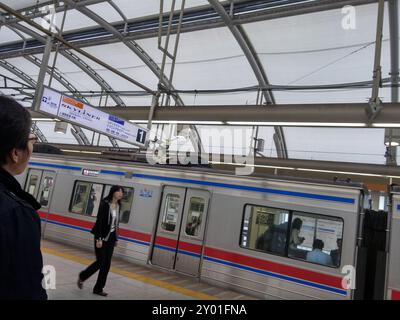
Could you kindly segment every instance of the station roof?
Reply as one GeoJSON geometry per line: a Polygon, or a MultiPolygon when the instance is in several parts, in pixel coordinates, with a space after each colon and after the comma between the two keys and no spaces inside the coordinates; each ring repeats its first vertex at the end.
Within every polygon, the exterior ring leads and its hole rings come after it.
{"type": "MultiPolygon", "coordinates": [[[[268,104],[299,104],[298,112],[302,112],[301,104],[346,103],[366,103],[371,98],[374,63],[378,5],[377,1],[276,0],[266,1],[221,1],[187,0],[184,7],[182,30],[179,39],[173,77],[169,89],[179,95],[182,105],[198,106],[245,105],[268,104]],[[260,101],[259,87],[263,81],[274,88],[260,101]],[[254,64],[260,69],[257,74],[254,64]]],[[[105,0],[62,1],[3,0],[4,4],[45,28],[49,28],[48,18],[54,13],[54,21],[63,38],[153,91],[157,91],[159,79],[157,72],[162,65],[163,53],[158,47],[158,32],[160,0],[105,0]]],[[[50,56],[50,66],[54,63],[57,76],[52,76],[51,88],[85,99],[92,106],[151,106],[153,96],[106,68],[78,53],[68,56],[69,49],[60,45],[58,53],[53,51],[50,56]]],[[[288,158],[386,164],[385,128],[346,128],[288,127],[282,126],[282,130],[288,158]]],[[[31,106],[44,49],[43,39],[45,34],[2,9],[2,24],[0,30],[0,74],[3,78],[1,92],[16,97],[26,108],[31,106]]],[[[392,102],[391,73],[391,36],[389,20],[389,5],[386,1],[385,6],[381,65],[383,82],[378,95],[383,102],[392,102]]],[[[54,133],[54,121],[37,121],[36,125],[50,143],[78,144],[70,130],[64,135],[54,133]]],[[[274,138],[276,127],[260,126],[257,137],[265,140],[263,156],[278,157],[274,138]]],[[[210,126],[196,125],[205,150],[213,153],[221,149],[217,141],[208,142],[210,126]]],[[[250,125],[242,142],[227,146],[226,153],[240,154],[250,147],[253,131],[250,125]]],[[[88,130],[82,129],[89,141],[112,147],[110,140],[104,136],[99,137],[88,130]]],[[[176,12],[170,42],[175,43],[181,0],[175,2],[176,12]]],[[[163,7],[165,31],[172,0],[164,0],[163,7]]],[[[164,74],[169,75],[172,63],[168,58],[164,74]]],[[[119,147],[132,147],[122,142],[118,141],[119,147]]],[[[48,84],[51,77],[47,74],[44,84],[48,84]]],[[[173,44],[168,51],[173,52],[173,44]]]]}

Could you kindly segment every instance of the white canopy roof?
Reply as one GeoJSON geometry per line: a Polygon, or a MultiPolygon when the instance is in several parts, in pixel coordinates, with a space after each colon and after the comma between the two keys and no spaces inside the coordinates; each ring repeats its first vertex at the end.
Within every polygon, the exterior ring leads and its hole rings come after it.
{"type": "MultiPolygon", "coordinates": [[[[371,81],[373,73],[376,31],[377,3],[356,6],[355,29],[344,29],[342,23],[345,17],[342,8],[247,23],[242,25],[264,69],[270,84],[287,86],[302,85],[327,85],[371,81]]],[[[174,89],[189,90],[232,89],[258,86],[258,80],[243,51],[227,25],[214,28],[185,32],[180,35],[175,71],[172,82],[174,89]]],[[[289,158],[343,161],[381,164],[385,163],[384,129],[320,128],[305,128],[292,127],[283,129],[289,158]]],[[[142,60],[122,42],[85,46],[84,50],[153,90],[157,90],[158,78],[142,60]]],[[[350,103],[367,102],[371,96],[371,89],[345,89],[332,90],[272,91],[276,104],[299,104],[299,113],[303,103],[350,103]]],[[[179,95],[187,105],[243,105],[257,103],[257,91],[240,92],[205,94],[183,93],[179,95]]],[[[83,92],[100,91],[101,87],[83,70],[58,53],[55,67],[76,89],[83,92]]],[[[130,22],[132,18],[140,20],[159,14],[160,0],[112,0],[130,22]]],[[[114,91],[142,91],[138,87],[116,75],[112,72],[81,55],[76,54],[104,79],[114,91]]],[[[81,31],[96,26],[96,22],[76,9],[67,10],[63,32],[81,31]]],[[[390,40],[388,10],[386,6],[384,22],[382,56],[382,78],[390,78],[390,40]]],[[[123,22],[123,18],[107,0],[86,6],[109,23],[123,22]]],[[[77,144],[69,129],[65,136],[54,133],[54,122],[37,121],[37,125],[50,142],[77,144]]],[[[23,57],[22,53],[17,57],[2,59],[24,72],[36,82],[40,68],[23,57]]],[[[162,61],[162,53],[158,48],[157,37],[145,37],[134,41],[160,66],[162,61]]],[[[0,27],[0,47],[22,40],[20,35],[31,40],[31,35],[15,32],[7,24],[0,27]]],[[[265,139],[265,156],[276,156],[272,127],[262,127],[259,132],[259,138],[265,139]]],[[[151,95],[129,96],[120,95],[126,106],[149,106],[152,99],[151,95]]],[[[115,106],[116,102],[110,97],[91,96],[88,92],[87,99],[92,106],[115,106]]],[[[28,0],[7,0],[2,2],[17,10],[47,2],[28,0]]],[[[185,9],[208,7],[210,2],[203,0],[186,1],[185,9]]],[[[235,154],[247,149],[252,137],[248,135],[241,146],[235,143],[230,146],[235,154]]],[[[385,102],[391,102],[391,88],[381,88],[379,96],[385,102]]],[[[0,66],[0,74],[25,83],[15,74],[0,66]]],[[[54,89],[62,91],[68,90],[54,78],[51,85],[54,89]]],[[[61,28],[64,12],[57,12],[55,23],[61,28]]],[[[97,134],[84,130],[88,138],[97,144],[97,134]]],[[[104,136],[99,140],[100,145],[111,146],[110,141],[104,136]]],[[[205,150],[220,150],[219,145],[205,145],[205,150]]],[[[171,3],[164,0],[164,10],[168,13],[171,3]]],[[[5,94],[16,94],[14,90],[0,89],[5,94]]],[[[164,74],[169,75],[171,64],[169,60],[164,74]]],[[[49,59],[52,66],[55,55],[54,51],[49,59]]],[[[33,100],[26,100],[23,105],[30,106],[33,100]]],[[[43,18],[35,18],[36,23],[43,23],[43,18]]],[[[198,126],[199,131],[205,132],[204,127],[198,126]]],[[[177,1],[176,8],[180,8],[181,1],[177,1]]],[[[174,43],[176,38],[174,34],[170,41],[174,43]]],[[[34,54],[41,60],[43,54],[34,54]]],[[[129,145],[120,142],[120,147],[129,145]]],[[[48,85],[48,74],[44,83],[48,85]]]]}

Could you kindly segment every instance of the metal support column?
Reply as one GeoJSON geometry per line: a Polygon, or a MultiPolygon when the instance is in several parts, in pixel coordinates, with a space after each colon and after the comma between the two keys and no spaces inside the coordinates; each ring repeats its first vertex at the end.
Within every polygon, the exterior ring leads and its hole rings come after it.
{"type": "Polygon", "coordinates": [[[371,99],[369,101],[369,107],[368,111],[369,115],[369,122],[371,123],[381,109],[382,102],[379,98],[379,88],[381,85],[382,75],[381,62],[382,44],[383,30],[384,16],[385,0],[379,0],[378,10],[377,27],[376,32],[375,55],[373,75],[373,86],[371,99]]]}
{"type": "MultiPolygon", "coordinates": [[[[391,72],[390,72],[392,88],[391,89],[391,102],[396,104],[399,100],[399,91],[398,87],[399,81],[399,35],[398,12],[398,0],[391,0],[388,2],[389,16],[390,40],[391,68],[391,72]]],[[[386,163],[389,165],[397,165],[397,146],[391,144],[395,142],[399,143],[400,141],[396,141],[395,138],[400,136],[400,129],[386,129],[385,136],[389,136],[389,144],[386,148],[386,163]]]]}
{"type": "Polygon", "coordinates": [[[48,36],[46,40],[46,44],[45,49],[43,56],[39,74],[37,82],[37,88],[36,86],[35,96],[33,104],[33,108],[35,111],[39,110],[40,100],[43,93],[43,89],[44,81],[48,66],[48,64],[53,43],[54,38],[52,37],[54,36],[48,36]]]}

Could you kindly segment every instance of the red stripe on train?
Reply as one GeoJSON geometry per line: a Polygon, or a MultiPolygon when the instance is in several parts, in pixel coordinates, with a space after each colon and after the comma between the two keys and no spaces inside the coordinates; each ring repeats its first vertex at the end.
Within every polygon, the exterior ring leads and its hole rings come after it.
{"type": "MultiPolygon", "coordinates": [[[[86,221],[74,218],[68,217],[63,216],[55,214],[48,214],[45,212],[38,211],[40,218],[45,219],[47,218],[50,221],[58,222],[91,230],[95,222],[86,221]]],[[[146,242],[150,242],[152,236],[149,234],[139,232],[120,228],[119,233],[120,236],[146,242]]]]}
{"type": "Polygon", "coordinates": [[[239,264],[283,275],[313,282],[337,288],[343,289],[341,285],[342,278],[319,273],[304,269],[297,268],[273,262],[239,254],[228,252],[213,248],[206,247],[205,252],[206,256],[239,264]]]}
{"type": "Polygon", "coordinates": [[[179,242],[179,244],[178,249],[180,250],[187,251],[192,253],[201,254],[202,248],[202,246],[190,243],[184,242],[179,242]]]}
{"type": "Polygon", "coordinates": [[[47,217],[47,212],[40,212],[39,210],[39,214],[41,218],[47,219],[51,221],[63,223],[68,224],[79,227],[90,229],[94,226],[94,222],[86,221],[74,218],[62,216],[61,215],[49,213],[47,217]]]}
{"type": "Polygon", "coordinates": [[[171,248],[176,249],[177,245],[177,241],[173,239],[168,238],[159,236],[156,236],[155,243],[157,245],[159,245],[171,248]]]}
{"type": "MultiPolygon", "coordinates": [[[[185,242],[181,241],[180,241],[178,246],[178,250],[182,250],[197,254],[201,254],[202,246],[185,242]]],[[[155,244],[167,247],[174,249],[176,249],[177,245],[177,240],[159,236],[157,236],[155,240],[155,244]]]]}
{"type": "Polygon", "coordinates": [[[400,300],[400,291],[392,290],[391,296],[391,300],[400,300]]]}

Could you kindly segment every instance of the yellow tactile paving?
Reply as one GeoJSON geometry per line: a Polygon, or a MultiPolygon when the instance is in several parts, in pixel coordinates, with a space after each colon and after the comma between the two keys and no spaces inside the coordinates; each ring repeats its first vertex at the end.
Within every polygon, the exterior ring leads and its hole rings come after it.
{"type": "MultiPolygon", "coordinates": [[[[202,293],[175,285],[169,283],[161,280],[157,280],[152,278],[128,271],[115,267],[111,267],[110,271],[114,273],[125,277],[131,279],[139,281],[148,284],[156,286],[184,295],[200,300],[218,300],[218,298],[214,296],[202,293]]],[[[67,253],[58,251],[58,250],[46,247],[41,247],[42,252],[56,256],[79,263],[86,265],[88,265],[93,262],[88,259],[67,253]]]]}

